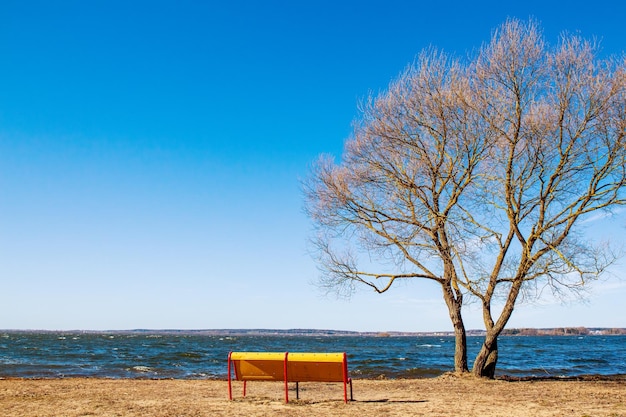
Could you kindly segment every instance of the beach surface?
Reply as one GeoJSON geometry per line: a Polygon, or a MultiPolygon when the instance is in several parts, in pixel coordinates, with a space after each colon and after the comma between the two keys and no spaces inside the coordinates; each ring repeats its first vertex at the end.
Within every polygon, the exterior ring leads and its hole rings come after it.
{"type": "Polygon", "coordinates": [[[300,399],[296,400],[295,385],[291,386],[289,403],[285,405],[283,384],[271,382],[249,382],[246,398],[242,398],[242,382],[233,383],[234,401],[228,401],[228,382],[213,380],[146,380],[79,378],[57,379],[0,379],[0,410],[3,417],[46,416],[147,416],[160,417],[205,416],[359,416],[481,416],[485,417],[508,416],[555,416],[582,417],[597,416],[626,417],[626,379],[544,380],[521,381],[487,380],[445,375],[434,379],[354,380],[354,401],[344,404],[342,384],[300,383],[300,399]]]}

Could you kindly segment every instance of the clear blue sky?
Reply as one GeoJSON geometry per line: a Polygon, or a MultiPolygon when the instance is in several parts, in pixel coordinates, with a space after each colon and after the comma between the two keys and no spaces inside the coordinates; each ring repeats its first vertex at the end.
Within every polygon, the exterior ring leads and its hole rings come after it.
{"type": "MultiPolygon", "coordinates": [[[[318,271],[306,248],[311,226],[304,213],[300,181],[320,152],[339,156],[357,113],[357,103],[371,91],[381,91],[423,48],[433,45],[452,53],[465,54],[488,40],[493,29],[509,17],[538,19],[551,42],[563,30],[599,37],[607,55],[626,49],[625,8],[622,1],[566,2],[534,1],[239,1],[53,1],[3,0],[0,7],[0,328],[59,329],[205,328],[327,328],[354,330],[448,331],[451,327],[437,288],[427,283],[404,285],[382,296],[363,290],[348,301],[325,296],[315,287],[318,271]]],[[[626,288],[622,267],[614,268],[616,278],[596,286],[585,304],[562,305],[549,302],[517,309],[510,326],[626,326],[626,316],[621,314],[626,288]]],[[[620,240],[626,222],[623,215],[604,228],[609,236],[620,240]]],[[[478,309],[468,308],[467,327],[482,328],[478,309]]]]}

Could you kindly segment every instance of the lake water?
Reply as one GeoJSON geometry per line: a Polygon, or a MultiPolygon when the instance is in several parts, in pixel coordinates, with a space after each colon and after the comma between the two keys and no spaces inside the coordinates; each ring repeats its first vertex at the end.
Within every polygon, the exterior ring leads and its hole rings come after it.
{"type": "MultiPolygon", "coordinates": [[[[226,379],[228,351],[347,352],[350,376],[357,378],[373,378],[383,375],[388,378],[413,377],[434,377],[453,370],[454,337],[416,336],[394,337],[342,336],[209,336],[195,334],[105,333],[62,332],[56,333],[0,332],[0,377],[50,378],[69,377],[210,379],[226,379]]],[[[554,337],[506,336],[499,339],[499,358],[497,374],[517,377],[530,376],[548,376],[609,375],[626,374],[626,336],[558,336],[554,337]]],[[[482,341],[482,337],[468,337],[470,367],[482,341]]]]}

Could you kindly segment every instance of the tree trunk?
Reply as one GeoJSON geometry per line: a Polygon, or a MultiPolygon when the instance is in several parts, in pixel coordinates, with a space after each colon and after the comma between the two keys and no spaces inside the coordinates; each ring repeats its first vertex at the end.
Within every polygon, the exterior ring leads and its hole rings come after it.
{"type": "Polygon", "coordinates": [[[454,360],[455,372],[462,373],[469,372],[467,356],[467,344],[466,331],[461,313],[462,301],[462,295],[460,294],[455,295],[451,287],[444,287],[444,298],[448,307],[449,313],[453,326],[455,334],[455,351],[454,360]]]}
{"type": "Polygon", "coordinates": [[[454,356],[455,372],[460,372],[462,373],[469,372],[467,356],[467,348],[466,331],[463,323],[461,320],[460,324],[454,324],[455,338],[455,354],[454,356]]]}
{"type": "Polygon", "coordinates": [[[498,352],[497,335],[491,336],[488,334],[485,338],[485,340],[474,362],[472,372],[475,376],[489,378],[493,379],[495,375],[495,371],[498,358],[498,352]]]}

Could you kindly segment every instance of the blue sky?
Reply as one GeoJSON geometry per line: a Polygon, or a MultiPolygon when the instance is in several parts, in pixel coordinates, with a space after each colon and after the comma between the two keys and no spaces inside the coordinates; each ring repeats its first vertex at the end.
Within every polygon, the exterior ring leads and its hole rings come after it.
{"type": "MultiPolygon", "coordinates": [[[[3,0],[0,11],[0,329],[259,328],[325,328],[380,331],[389,330],[414,331],[449,330],[451,326],[436,286],[427,282],[406,284],[382,296],[361,290],[349,301],[323,295],[314,284],[319,274],[306,246],[312,226],[304,214],[300,183],[319,153],[339,156],[357,113],[357,103],[370,93],[381,91],[424,47],[434,46],[462,56],[488,40],[493,29],[508,17],[537,18],[552,43],[563,30],[599,38],[607,56],[626,50],[625,7],[621,1],[576,2],[524,1],[465,2],[357,1],[19,1],[3,0]]],[[[519,307],[509,325],[513,327],[593,326],[626,327],[626,318],[621,312],[626,288],[622,266],[613,269],[614,278],[595,286],[586,303],[561,304],[546,300],[539,305],[519,307]]],[[[596,235],[620,240],[626,220],[620,217],[597,223],[596,235]]],[[[480,312],[472,305],[465,311],[468,328],[481,328],[480,312]]]]}

